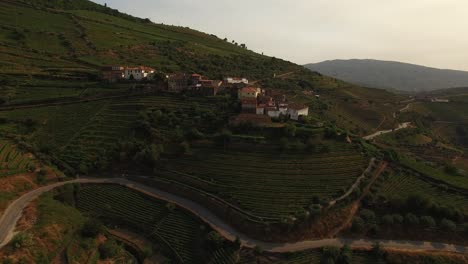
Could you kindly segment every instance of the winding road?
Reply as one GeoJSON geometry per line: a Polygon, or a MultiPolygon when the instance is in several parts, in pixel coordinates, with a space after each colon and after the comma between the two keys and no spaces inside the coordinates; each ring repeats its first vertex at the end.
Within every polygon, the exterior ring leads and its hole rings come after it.
{"type": "Polygon", "coordinates": [[[468,247],[459,245],[429,242],[423,241],[410,241],[359,239],[334,238],[318,240],[304,241],[285,243],[271,243],[259,241],[251,238],[237,231],[213,214],[207,209],[189,200],[163,191],[153,187],[149,187],[123,178],[83,178],[79,179],[57,183],[39,188],[23,195],[12,203],[9,206],[0,219],[0,249],[10,241],[14,234],[14,230],[17,222],[21,216],[23,209],[32,201],[42,194],[60,186],[70,183],[118,184],[140,192],[155,198],[176,204],[197,216],[217,231],[225,238],[232,241],[239,237],[243,246],[251,248],[259,246],[267,251],[280,253],[300,251],[309,249],[320,248],[324,246],[340,246],[347,244],[354,248],[370,248],[374,243],[379,242],[387,249],[391,249],[415,251],[442,251],[468,254],[468,247]]]}

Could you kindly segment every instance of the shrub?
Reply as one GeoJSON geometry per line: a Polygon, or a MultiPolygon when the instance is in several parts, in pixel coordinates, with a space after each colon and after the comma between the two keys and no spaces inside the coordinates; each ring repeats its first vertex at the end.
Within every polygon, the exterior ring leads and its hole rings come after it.
{"type": "Polygon", "coordinates": [[[32,245],[33,242],[32,237],[32,236],[33,235],[22,232],[14,236],[14,237],[11,242],[11,243],[15,249],[16,247],[17,249],[27,247],[31,245],[32,245]]]}
{"type": "Polygon", "coordinates": [[[106,259],[111,258],[115,256],[119,253],[120,249],[115,240],[108,239],[106,242],[101,245],[100,244],[99,251],[101,259],[106,259]]]}
{"type": "Polygon", "coordinates": [[[360,215],[364,221],[368,222],[372,222],[375,221],[376,215],[375,217],[375,213],[371,210],[367,209],[363,209],[362,211],[361,209],[360,215]]]}

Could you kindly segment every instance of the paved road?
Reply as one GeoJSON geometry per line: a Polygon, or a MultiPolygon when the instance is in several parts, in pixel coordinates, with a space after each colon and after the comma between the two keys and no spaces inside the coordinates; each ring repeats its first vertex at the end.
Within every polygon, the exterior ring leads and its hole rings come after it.
{"type": "Polygon", "coordinates": [[[6,244],[11,239],[16,223],[20,217],[23,209],[33,200],[43,193],[68,183],[106,183],[119,184],[156,198],[170,202],[186,209],[200,218],[227,239],[233,240],[238,236],[241,240],[243,246],[252,248],[258,245],[267,251],[274,252],[289,252],[300,251],[308,249],[320,248],[324,246],[340,246],[347,244],[354,248],[370,248],[374,243],[379,242],[385,247],[391,249],[417,250],[426,251],[430,250],[454,252],[468,254],[468,247],[456,245],[418,241],[401,241],[337,238],[309,241],[303,241],[291,243],[272,243],[262,242],[251,238],[244,234],[240,233],[202,206],[184,198],[150,187],[124,179],[120,178],[100,179],[94,178],[86,179],[84,178],[71,181],[58,183],[40,188],[23,195],[12,203],[5,212],[0,220],[0,241],[4,241],[0,244],[0,248],[6,244]]]}

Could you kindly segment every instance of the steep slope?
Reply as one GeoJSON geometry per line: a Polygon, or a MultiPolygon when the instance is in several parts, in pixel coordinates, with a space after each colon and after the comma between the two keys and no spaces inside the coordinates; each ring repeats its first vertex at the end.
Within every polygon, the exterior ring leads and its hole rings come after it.
{"type": "Polygon", "coordinates": [[[370,60],[335,60],[331,61],[326,61],[314,64],[308,64],[304,66],[309,69],[349,82],[370,87],[395,89],[403,91],[416,92],[455,87],[462,87],[468,85],[468,72],[432,68],[416,65],[404,63],[388,61],[370,60]]]}
{"type": "Polygon", "coordinates": [[[87,77],[95,75],[99,66],[110,64],[143,64],[152,66],[164,71],[196,71],[211,77],[219,77],[221,71],[227,74],[245,75],[255,79],[287,71],[298,70],[299,66],[280,60],[260,55],[214,36],[186,28],[155,24],[146,19],[135,18],[85,0],[79,1],[17,1],[6,0],[0,3],[0,20],[2,24],[0,38],[1,58],[0,73],[9,74],[27,74],[35,76],[74,77],[87,77]]]}

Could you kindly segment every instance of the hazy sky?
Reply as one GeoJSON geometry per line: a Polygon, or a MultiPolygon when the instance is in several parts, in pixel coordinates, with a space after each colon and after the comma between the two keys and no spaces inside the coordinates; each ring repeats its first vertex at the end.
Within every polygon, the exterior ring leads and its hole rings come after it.
{"type": "Polygon", "coordinates": [[[102,4],[106,2],[111,7],[139,17],[149,18],[155,22],[186,26],[242,43],[246,43],[249,49],[269,55],[283,58],[301,64],[332,59],[368,58],[400,61],[444,68],[468,70],[468,0],[462,0],[132,0],[93,0],[102,4]]]}

